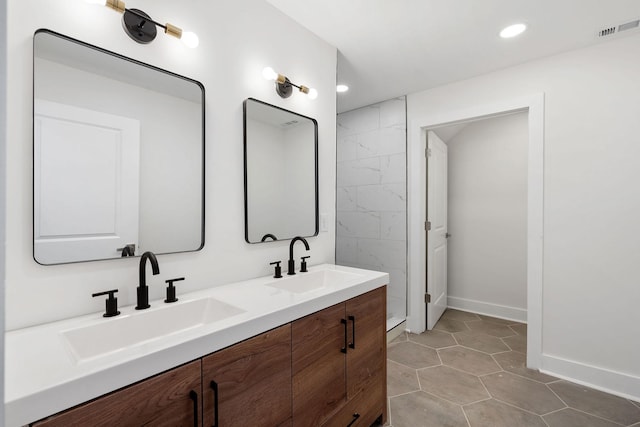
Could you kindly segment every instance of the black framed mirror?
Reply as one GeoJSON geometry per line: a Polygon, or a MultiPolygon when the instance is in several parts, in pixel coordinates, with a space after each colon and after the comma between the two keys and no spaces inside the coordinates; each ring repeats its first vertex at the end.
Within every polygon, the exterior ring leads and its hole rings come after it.
{"type": "Polygon", "coordinates": [[[243,104],[244,122],[245,238],[248,243],[257,243],[290,239],[296,236],[310,237],[318,234],[318,127],[317,120],[249,97],[243,104]]]}
{"type": "Polygon", "coordinates": [[[147,250],[159,254],[201,250],[204,244],[204,103],[205,97],[204,86],[195,80],[143,63],[46,29],[39,29],[34,36],[34,90],[33,94],[34,260],[45,265],[108,259],[140,255],[147,250]]]}

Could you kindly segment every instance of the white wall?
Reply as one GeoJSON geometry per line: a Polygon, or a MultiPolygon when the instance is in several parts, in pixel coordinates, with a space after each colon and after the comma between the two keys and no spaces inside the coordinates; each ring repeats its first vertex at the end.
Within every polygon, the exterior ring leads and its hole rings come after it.
{"type": "Polygon", "coordinates": [[[636,165],[640,154],[640,56],[640,36],[636,35],[551,57],[408,96],[408,122],[418,121],[421,116],[469,109],[473,107],[541,92],[545,93],[544,176],[544,270],[543,274],[542,369],[640,400],[640,340],[634,339],[640,319],[638,304],[640,300],[640,220],[640,168],[636,165]]]}
{"type": "Polygon", "coordinates": [[[387,300],[387,317],[404,320],[406,313],[407,234],[406,227],[406,105],[404,96],[340,114],[337,120],[338,131],[337,152],[337,221],[336,262],[345,265],[387,272],[390,276],[387,300]]]}
{"type": "MultiPolygon", "coordinates": [[[[4,349],[5,303],[5,223],[6,197],[6,175],[5,171],[6,163],[6,140],[7,87],[6,72],[7,68],[5,59],[7,51],[6,47],[6,37],[0,37],[0,71],[0,130],[0,170],[0,384],[4,384],[4,349]]],[[[7,22],[7,7],[5,1],[0,6],[0,27],[6,28],[7,22]]],[[[4,425],[4,404],[0,404],[0,426],[4,425]]],[[[4,402],[4,387],[0,387],[0,402],[4,402]]]]}
{"type": "MultiPolygon", "coordinates": [[[[519,113],[473,122],[468,124],[446,142],[448,147],[448,230],[451,235],[448,241],[448,306],[455,308],[526,321],[527,299],[527,166],[528,130],[526,113],[519,113]]],[[[440,129],[435,129],[436,134],[440,135],[440,129]]]]}
{"type": "Polygon", "coordinates": [[[168,0],[138,0],[134,6],[162,22],[168,21],[199,33],[200,47],[188,50],[177,40],[159,32],[157,39],[148,46],[131,41],[121,28],[121,15],[105,7],[95,6],[82,1],[56,2],[41,0],[10,0],[8,12],[8,87],[7,200],[7,244],[11,251],[7,256],[6,289],[7,330],[103,310],[104,301],[91,298],[91,293],[116,287],[120,289],[118,296],[121,305],[135,304],[138,258],[44,267],[32,260],[32,40],[35,29],[47,28],[200,81],[206,88],[206,199],[205,248],[199,252],[159,256],[160,276],[147,275],[151,300],[164,297],[164,279],[186,275],[179,292],[187,292],[271,273],[270,261],[287,258],[288,241],[265,245],[250,245],[244,242],[242,101],[250,96],[317,119],[319,124],[320,211],[330,214],[329,232],[310,239],[312,264],[334,261],[335,232],[331,220],[335,207],[335,86],[336,50],[261,0],[192,1],[187,8],[168,0]],[[314,101],[296,93],[284,101],[276,94],[273,85],[262,78],[261,71],[266,64],[286,74],[295,82],[315,87],[321,95],[314,101]]]}

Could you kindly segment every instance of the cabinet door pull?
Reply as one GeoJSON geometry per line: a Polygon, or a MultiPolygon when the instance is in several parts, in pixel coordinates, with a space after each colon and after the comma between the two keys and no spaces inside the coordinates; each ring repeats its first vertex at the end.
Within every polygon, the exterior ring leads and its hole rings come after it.
{"type": "Polygon", "coordinates": [[[199,423],[198,422],[198,395],[196,391],[192,390],[191,390],[189,394],[189,396],[193,401],[194,421],[194,427],[198,427],[199,423]]]}
{"type": "Polygon", "coordinates": [[[349,427],[351,426],[359,419],[360,415],[359,413],[354,413],[353,416],[353,420],[346,426],[349,427]]]}
{"type": "Polygon", "coordinates": [[[347,320],[345,319],[341,319],[341,323],[343,324],[344,328],[344,346],[341,350],[342,353],[347,353],[348,340],[347,333],[347,320]]]}
{"type": "Polygon", "coordinates": [[[352,320],[352,341],[349,345],[350,348],[355,349],[356,338],[355,331],[356,330],[355,323],[355,316],[351,315],[347,317],[351,322],[352,320]]]}
{"type": "Polygon", "coordinates": [[[214,423],[212,427],[218,427],[218,385],[215,381],[211,381],[210,386],[214,393],[214,423]]]}

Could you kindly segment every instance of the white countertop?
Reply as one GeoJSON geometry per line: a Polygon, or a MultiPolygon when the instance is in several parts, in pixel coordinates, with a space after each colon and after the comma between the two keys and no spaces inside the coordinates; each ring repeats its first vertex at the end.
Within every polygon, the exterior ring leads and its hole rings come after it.
{"type": "MultiPolygon", "coordinates": [[[[101,312],[57,322],[9,332],[5,336],[5,419],[7,427],[22,426],[180,365],[299,318],[387,284],[390,278],[386,273],[325,264],[310,267],[308,271],[333,270],[357,274],[357,280],[300,293],[294,293],[264,285],[275,280],[270,276],[239,282],[178,296],[179,302],[166,305],[162,300],[152,301],[150,310],[157,310],[203,298],[211,297],[244,310],[244,312],[222,320],[205,324],[111,353],[80,361],[74,356],[61,332],[87,325],[108,322],[123,316],[135,316],[141,314],[132,306],[120,307],[121,315],[113,318],[104,318],[101,312]]],[[[303,273],[293,277],[303,277],[303,273]]]]}

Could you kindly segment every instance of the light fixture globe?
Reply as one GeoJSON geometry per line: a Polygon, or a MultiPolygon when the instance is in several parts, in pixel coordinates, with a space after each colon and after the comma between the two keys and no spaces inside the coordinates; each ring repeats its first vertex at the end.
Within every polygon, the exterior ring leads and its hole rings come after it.
{"type": "Polygon", "coordinates": [[[278,75],[271,67],[265,67],[262,72],[262,76],[267,80],[274,81],[277,79],[278,75]]]}
{"type": "Polygon", "coordinates": [[[193,32],[189,31],[184,31],[182,34],[181,39],[182,41],[187,47],[192,48],[196,48],[199,44],[199,39],[197,35],[193,32]]]}

